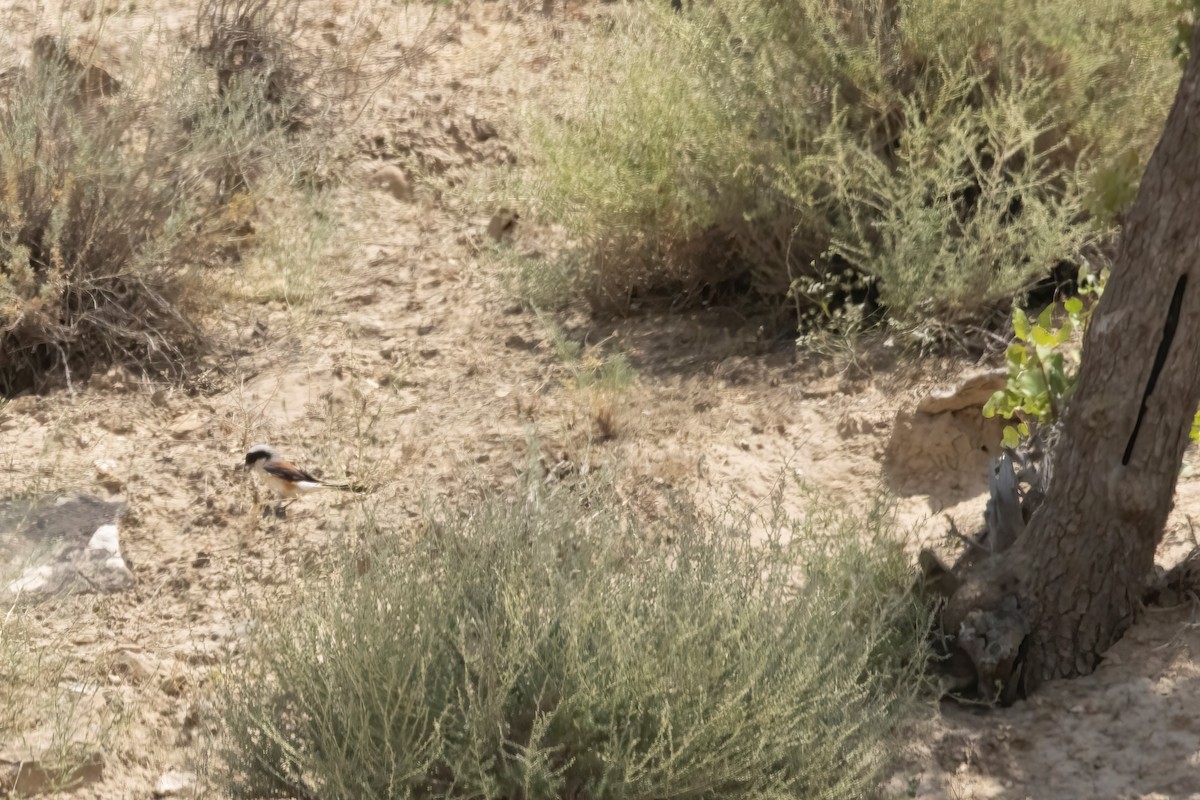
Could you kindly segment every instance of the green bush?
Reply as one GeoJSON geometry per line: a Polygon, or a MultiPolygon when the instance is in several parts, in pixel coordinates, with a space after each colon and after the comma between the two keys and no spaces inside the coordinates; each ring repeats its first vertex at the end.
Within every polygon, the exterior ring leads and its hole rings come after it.
{"type": "Polygon", "coordinates": [[[348,558],[342,570],[311,582],[299,601],[259,620],[253,650],[227,674],[223,702],[229,740],[223,783],[234,796],[544,798],[860,798],[871,791],[892,749],[894,726],[912,702],[924,660],[928,614],[910,590],[912,577],[884,503],[858,515],[814,504],[804,521],[728,513],[710,517],[677,505],[654,527],[626,517],[610,493],[534,487],[516,503],[495,499],[431,516],[414,542],[390,541],[348,558]]]}
{"type": "MultiPolygon", "coordinates": [[[[1037,426],[1052,425],[1061,421],[1075,388],[1080,364],[1082,338],[1107,283],[1108,272],[1098,276],[1082,271],[1078,281],[1080,295],[1046,306],[1033,322],[1024,309],[1014,306],[1012,313],[1013,340],[1006,349],[1006,386],[991,396],[982,409],[983,416],[990,418],[998,416],[1015,424],[1005,425],[1002,442],[1007,447],[1016,449],[1023,438],[1030,437],[1037,426]]],[[[1200,410],[1194,417],[1190,432],[1191,442],[1200,441],[1200,410]]]]}
{"type": "Polygon", "coordinates": [[[615,22],[570,62],[580,75],[562,100],[533,109],[527,126],[531,165],[502,188],[542,217],[563,224],[587,258],[578,259],[587,293],[610,301],[661,288],[677,291],[699,283],[749,286],[758,297],[782,300],[789,290],[819,306],[830,277],[850,268],[864,283],[874,283],[893,319],[905,325],[978,321],[1096,241],[1106,238],[1159,134],[1180,74],[1171,52],[1175,11],[1157,0],[1110,0],[1085,6],[1065,0],[980,5],[948,0],[710,0],[678,15],[665,3],[634,3],[614,13],[615,22]]]}

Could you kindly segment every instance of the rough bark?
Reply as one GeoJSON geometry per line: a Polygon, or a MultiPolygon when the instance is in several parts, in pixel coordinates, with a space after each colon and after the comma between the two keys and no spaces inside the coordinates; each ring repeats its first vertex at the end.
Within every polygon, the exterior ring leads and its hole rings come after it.
{"type": "Polygon", "coordinates": [[[1136,616],[1173,499],[1177,475],[1200,397],[1200,23],[1192,35],[1192,53],[1162,137],[1151,158],[1124,228],[1109,282],[1087,332],[1075,394],[1064,415],[1043,502],[1008,550],[972,567],[950,599],[942,617],[944,629],[975,664],[980,689],[1010,700],[1043,680],[1087,674],[1095,668],[1102,653],[1122,635],[1136,616]]]}

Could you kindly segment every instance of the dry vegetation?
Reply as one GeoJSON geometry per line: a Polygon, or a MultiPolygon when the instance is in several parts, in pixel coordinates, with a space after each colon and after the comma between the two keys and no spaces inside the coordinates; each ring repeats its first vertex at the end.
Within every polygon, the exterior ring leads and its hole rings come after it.
{"type": "Polygon", "coordinates": [[[563,224],[573,237],[557,271],[561,295],[585,294],[596,307],[625,309],[646,294],[796,308],[805,324],[863,327],[881,322],[918,334],[995,320],[994,313],[1065,266],[1100,269],[1118,217],[1156,140],[1180,74],[1169,50],[1176,11],[1161,3],[1117,0],[1087,7],[1063,1],[977,8],[956,2],[873,0],[783,3],[717,0],[674,14],[667,3],[636,3],[620,8],[606,33],[565,54],[581,78],[551,106],[534,101],[528,109],[529,166],[500,186],[541,218],[563,224]]]}
{"type": "Polygon", "coordinates": [[[260,608],[263,627],[247,662],[233,674],[223,713],[230,741],[227,780],[234,796],[369,797],[712,797],[858,797],[873,789],[896,744],[889,735],[911,706],[923,660],[921,637],[929,616],[911,588],[904,552],[888,534],[886,505],[854,517],[834,510],[799,521],[777,514],[765,520],[731,513],[710,519],[678,506],[656,527],[619,513],[620,503],[600,481],[547,490],[532,481],[520,501],[490,499],[471,511],[446,510],[432,514],[416,541],[385,540],[351,554],[310,588],[305,605],[282,616],[260,608]]]}
{"type": "MultiPolygon", "coordinates": [[[[952,436],[907,410],[932,382],[968,367],[954,360],[896,367],[891,345],[822,361],[792,347],[796,329],[844,338],[876,323],[923,339],[980,323],[1069,264],[1101,267],[1179,74],[1170,47],[1174,11],[1147,0],[975,7],[940,0],[805,2],[590,3],[214,0],[64,4],[41,16],[8,7],[0,108],[0,494],[30,496],[77,488],[126,501],[121,543],[138,583],[134,592],[0,604],[0,795],[41,790],[77,797],[773,797],[939,796],[1001,785],[1003,768],[979,778],[979,754],[928,720],[924,602],[914,593],[911,559],[931,509],[974,524],[992,432],[973,408],[955,409],[952,436]],[[234,467],[255,442],[269,441],[315,472],[371,491],[303,499],[283,521],[263,518],[259,494],[234,467]],[[889,441],[896,430],[923,452],[897,462],[889,441]],[[875,502],[887,477],[902,498],[875,502]]],[[[1080,797],[1142,789],[1133,777],[1080,797]]]]}

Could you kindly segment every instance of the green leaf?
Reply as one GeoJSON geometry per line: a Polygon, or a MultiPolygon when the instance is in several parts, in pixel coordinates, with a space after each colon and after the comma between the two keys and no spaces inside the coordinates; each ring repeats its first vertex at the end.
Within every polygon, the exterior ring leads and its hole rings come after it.
{"type": "MultiPolygon", "coordinates": [[[[1054,333],[1044,327],[1040,323],[1032,328],[1032,338],[1035,344],[1042,347],[1052,347],[1059,342],[1054,333]]],[[[1039,349],[1039,357],[1041,353],[1039,349]]]]}
{"type": "Polygon", "coordinates": [[[1022,404],[1020,410],[1024,416],[1038,419],[1040,421],[1044,421],[1050,417],[1050,407],[1046,401],[1047,395],[1040,396],[1026,399],[1022,404]]]}
{"type": "Polygon", "coordinates": [[[1012,318],[1015,338],[1021,341],[1027,341],[1030,330],[1030,324],[1027,316],[1023,309],[1014,307],[1012,318]]]}
{"type": "Polygon", "coordinates": [[[1010,345],[1006,352],[1006,359],[1011,369],[1018,369],[1028,362],[1028,352],[1024,345],[1014,343],[1010,345]]]}
{"type": "Polygon", "coordinates": [[[1064,301],[1064,307],[1068,314],[1077,315],[1083,311],[1083,304],[1080,298],[1076,297],[1072,297],[1064,301]]]}
{"type": "Polygon", "coordinates": [[[1070,383],[1065,373],[1063,355],[1055,354],[1044,362],[1045,371],[1050,391],[1056,396],[1061,397],[1068,393],[1070,383]]]}
{"type": "Polygon", "coordinates": [[[1006,396],[1006,392],[1002,390],[998,390],[990,397],[983,407],[982,411],[984,418],[991,418],[995,416],[999,407],[1005,400],[1006,396]]]}
{"type": "Polygon", "coordinates": [[[1046,329],[1050,329],[1053,324],[1053,315],[1054,309],[1053,305],[1049,305],[1040,313],[1037,319],[1037,324],[1046,329]]]}
{"type": "Polygon", "coordinates": [[[1019,436],[1015,427],[1011,426],[1005,426],[1003,433],[1002,440],[1003,446],[1007,448],[1016,448],[1019,443],[1019,436]]]}
{"type": "Polygon", "coordinates": [[[1017,426],[1017,430],[1020,436],[1025,437],[1029,437],[1030,431],[1028,424],[1024,422],[1022,422],[1017,426]]]}
{"type": "Polygon", "coordinates": [[[1023,372],[1017,379],[1017,385],[1019,393],[1023,396],[1029,398],[1037,398],[1047,393],[1048,388],[1045,379],[1040,370],[1032,369],[1023,372]]]}

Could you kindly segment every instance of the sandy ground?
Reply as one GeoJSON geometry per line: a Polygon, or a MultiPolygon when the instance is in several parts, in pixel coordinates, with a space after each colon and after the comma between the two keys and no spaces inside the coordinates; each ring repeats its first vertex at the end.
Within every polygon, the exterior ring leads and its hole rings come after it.
{"type": "MultiPolygon", "coordinates": [[[[66,648],[78,678],[100,682],[104,703],[122,709],[122,723],[105,746],[103,776],[73,797],[148,798],[164,772],[193,769],[204,756],[210,719],[205,698],[223,654],[236,647],[246,622],[245,600],[285,583],[345,545],[342,532],[368,516],[400,531],[416,517],[422,502],[454,497],[479,481],[498,487],[515,484],[532,463],[614,469],[624,498],[649,514],[671,489],[713,500],[765,501],[778,479],[794,476],[836,496],[859,498],[885,484],[898,493],[902,517],[925,541],[941,538],[949,514],[967,531],[980,519],[986,458],[996,439],[972,408],[929,416],[914,413],[920,399],[986,365],[954,363],[885,366],[866,376],[836,363],[799,363],[787,343],[765,346],[722,309],[603,322],[568,313],[555,321],[593,359],[624,352],[637,375],[631,387],[609,395],[576,386],[573,368],[556,353],[550,327],[506,296],[485,249],[489,214],[456,200],[446,187],[520,155],[515,108],[567,79],[550,54],[583,36],[602,7],[571,5],[544,16],[539,5],[498,1],[461,3],[444,17],[436,53],[378,94],[374,108],[358,122],[365,145],[338,195],[340,256],[306,277],[308,302],[233,302],[214,323],[231,344],[202,390],[148,385],[117,370],[44,397],[22,397],[0,408],[0,494],[71,488],[124,498],[131,506],[122,544],[138,581],[135,591],[108,597],[78,596],[33,612],[42,647],[66,648]],[[353,477],[375,487],[367,497],[312,497],[292,507],[286,521],[263,520],[253,487],[237,467],[248,444],[268,442],[328,478],[353,477]],[[369,185],[380,145],[398,151],[416,191],[408,201],[369,185]],[[479,140],[480,120],[494,126],[497,136],[479,140]]],[[[1000,712],[947,707],[916,727],[905,763],[884,789],[889,796],[1023,798],[1200,798],[1200,689],[1194,651],[1200,645],[1197,606],[1150,610],[1090,678],[1046,686],[1035,699],[1000,712]]],[[[118,75],[126,40],[161,18],[170,36],[191,24],[187,2],[155,6],[110,2],[100,49],[118,75]]],[[[26,46],[32,32],[69,21],[84,38],[98,23],[78,5],[46,12],[14,3],[7,37],[26,46]]],[[[1200,512],[1200,484],[1185,478],[1163,557],[1169,560],[1189,541],[1189,513],[1200,512]]],[[[314,4],[310,26],[313,36],[349,25],[347,8],[314,4]]],[[[510,246],[535,251],[546,232],[521,223],[510,246]]],[[[0,743],[11,754],[29,743],[0,743]]]]}

